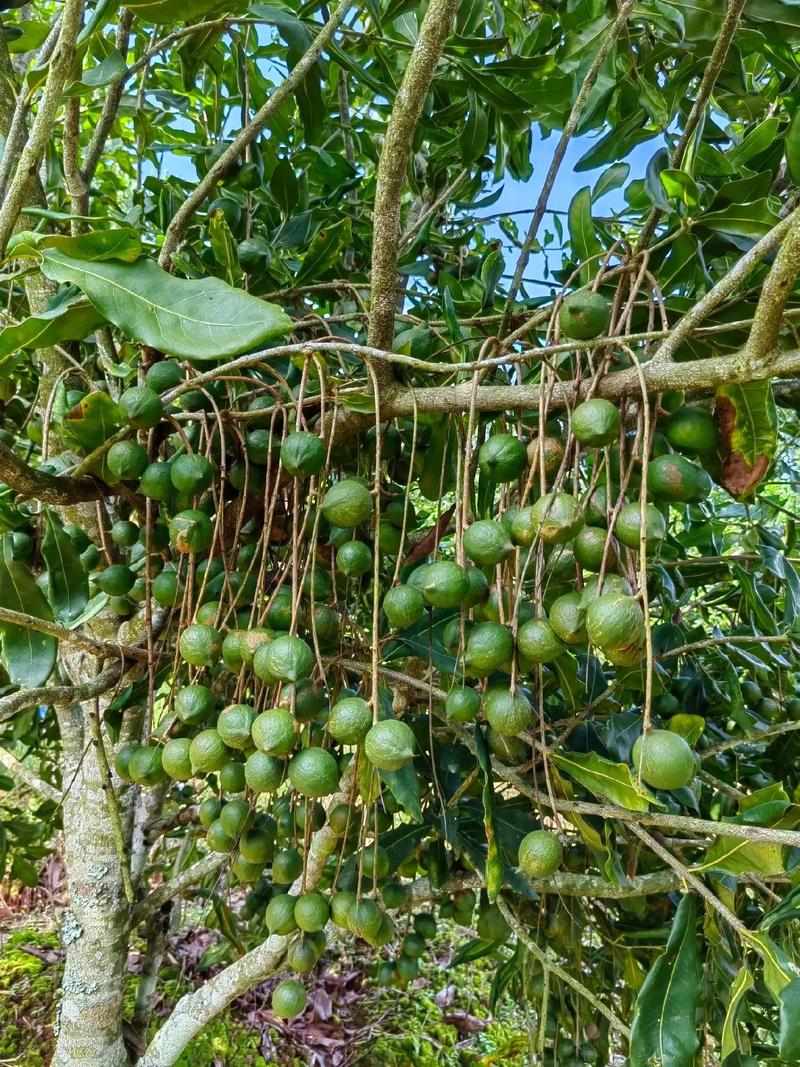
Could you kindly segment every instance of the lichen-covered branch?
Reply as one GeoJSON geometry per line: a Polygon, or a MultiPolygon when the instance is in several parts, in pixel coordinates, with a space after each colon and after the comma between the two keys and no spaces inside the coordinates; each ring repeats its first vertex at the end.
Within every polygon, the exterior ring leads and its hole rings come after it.
{"type": "Polygon", "coordinates": [[[85,0],[65,0],[60,22],[59,38],[48,67],[48,75],[32,128],[25,144],[21,150],[0,211],[0,253],[4,252],[24,204],[31,177],[36,174],[52,135],[61,103],[63,89],[72,71],[75,53],[75,44],[81,25],[85,0]]]}
{"type": "Polygon", "coordinates": [[[421,24],[418,37],[390,115],[378,167],[373,215],[373,235],[371,273],[372,296],[367,342],[373,347],[390,349],[392,345],[397,298],[397,264],[400,235],[400,205],[413,138],[431,82],[458,7],[458,0],[431,0],[421,24]]]}
{"type": "Polygon", "coordinates": [[[29,466],[4,443],[0,441],[0,480],[23,497],[36,499],[44,503],[58,506],[100,499],[108,492],[107,487],[91,477],[75,478],[53,475],[29,466]]]}
{"type": "Polygon", "coordinates": [[[13,778],[45,800],[58,804],[61,799],[61,793],[53,786],[42,779],[11,753],[0,745],[0,764],[9,774],[13,778]]]}
{"type": "Polygon", "coordinates": [[[138,924],[171,900],[182,895],[186,890],[194,887],[208,875],[218,871],[226,861],[226,855],[214,852],[203,857],[178,875],[154,889],[150,894],[137,904],[132,913],[131,921],[132,925],[138,924]]]}

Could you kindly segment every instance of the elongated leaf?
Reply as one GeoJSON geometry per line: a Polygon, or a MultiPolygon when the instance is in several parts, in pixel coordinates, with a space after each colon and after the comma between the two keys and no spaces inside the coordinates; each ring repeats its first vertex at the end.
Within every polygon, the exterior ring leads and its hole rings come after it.
{"type": "Polygon", "coordinates": [[[770,994],[779,1006],[782,990],[798,977],[797,972],[798,968],[781,948],[766,934],[758,932],[748,931],[747,940],[760,955],[763,965],[764,982],[770,994]]]}
{"type": "Polygon", "coordinates": [[[592,201],[596,201],[607,193],[621,187],[627,180],[630,173],[630,165],[624,162],[620,162],[612,165],[604,170],[597,180],[591,194],[592,201]]]}
{"type": "Polygon", "coordinates": [[[223,211],[218,209],[211,213],[209,221],[209,233],[212,251],[217,262],[225,270],[225,280],[229,285],[234,286],[241,284],[243,277],[235,241],[223,211]]]}
{"type": "Polygon", "coordinates": [[[800,918],[800,882],[786,894],[782,900],[765,914],[760,923],[760,927],[764,932],[780,924],[800,918]]]}
{"type": "Polygon", "coordinates": [[[781,1060],[787,1063],[800,1063],[800,978],[795,978],[782,991],[780,995],[780,1014],[779,1053],[781,1060]]]}
{"type": "Polygon", "coordinates": [[[489,955],[497,949],[497,942],[478,939],[473,939],[462,944],[455,953],[450,963],[450,967],[454,967],[464,963],[471,962],[489,955]]]}
{"type": "Polygon", "coordinates": [[[88,577],[81,561],[74,542],[65,532],[58,516],[50,509],[44,509],[45,534],[40,548],[47,568],[49,602],[57,619],[66,625],[70,625],[84,610],[89,600],[88,577]]]}
{"type": "Polygon", "coordinates": [[[723,1026],[721,1041],[721,1057],[723,1061],[738,1048],[737,1028],[737,1017],[742,1005],[743,998],[754,985],[754,979],[748,967],[744,965],[738,973],[731,986],[728,1003],[728,1007],[723,1026]]]}
{"type": "Polygon", "coordinates": [[[130,337],[167,354],[199,360],[214,360],[239,354],[289,330],[292,322],[279,307],[232,288],[218,279],[186,280],[173,277],[147,259],[129,265],[111,261],[91,264],[72,259],[55,250],[47,249],[43,254],[42,271],[52,280],[76,284],[106,318],[130,337]]]}
{"type": "Polygon", "coordinates": [[[777,414],[770,380],[754,382],[721,386],[717,391],[715,410],[723,469],[721,482],[731,495],[740,498],[750,495],[767,474],[774,458],[777,446],[777,414]]]}
{"type": "Polygon", "coordinates": [[[702,989],[697,942],[695,898],[687,894],[683,897],[675,915],[666,949],[651,967],[637,998],[632,1027],[629,1059],[630,1067],[691,1067],[700,1042],[695,1023],[695,1011],[702,989]]]}
{"type": "Polygon", "coordinates": [[[37,256],[47,249],[56,250],[73,259],[99,261],[111,259],[134,263],[142,254],[141,238],[136,231],[123,227],[108,229],[94,230],[74,236],[26,231],[19,232],[9,243],[9,258],[37,256]]]}
{"type": "Polygon", "coordinates": [[[109,85],[118,80],[126,73],[127,66],[123,57],[119,51],[115,49],[103,60],[98,64],[84,71],[79,79],[67,86],[63,93],[64,97],[73,97],[83,95],[109,85]]]}
{"type": "Polygon", "coordinates": [[[594,793],[630,810],[648,811],[650,803],[663,806],[645,787],[639,785],[629,766],[623,763],[615,763],[593,752],[583,753],[571,752],[567,754],[553,754],[552,759],[557,766],[594,793]]]}
{"type": "Polygon", "coordinates": [[[748,203],[730,205],[720,210],[706,213],[698,220],[715,232],[729,237],[742,237],[756,240],[764,235],[780,221],[779,217],[774,213],[767,197],[748,203]]]}
{"type": "Polygon", "coordinates": [[[0,360],[22,349],[37,349],[51,346],[66,340],[82,340],[102,323],[103,319],[90,302],[81,296],[72,299],[38,315],[32,315],[17,324],[8,326],[0,331],[0,360]]]}
{"type": "Polygon", "coordinates": [[[790,176],[795,184],[800,184],[800,109],[794,115],[787,130],[785,137],[785,154],[787,166],[790,176]]]}
{"type": "Polygon", "coordinates": [[[599,266],[595,257],[602,253],[603,247],[596,236],[591,211],[591,191],[589,186],[585,186],[575,194],[569,206],[568,219],[571,249],[574,261],[587,264],[581,270],[581,284],[588,284],[599,266]]]}
{"type": "Polygon", "coordinates": [[[474,732],[476,753],[482,774],[482,788],[483,818],[487,844],[487,853],[484,878],[489,901],[494,902],[500,890],[503,876],[503,866],[499,851],[495,826],[495,802],[492,777],[491,759],[482,728],[478,725],[474,732]]]}
{"type": "MultiPolygon", "coordinates": [[[[50,676],[55,665],[58,643],[54,638],[31,629],[9,624],[3,622],[0,626],[3,664],[13,684],[30,687],[44,684],[50,676]]],[[[52,614],[48,603],[30,571],[25,565],[13,559],[10,535],[4,535],[0,541],[0,603],[3,607],[45,620],[52,620],[52,614]]]]}
{"type": "Polygon", "coordinates": [[[418,823],[422,823],[422,813],[421,809],[419,779],[412,762],[397,771],[379,771],[379,775],[391,792],[398,804],[418,823]]]}

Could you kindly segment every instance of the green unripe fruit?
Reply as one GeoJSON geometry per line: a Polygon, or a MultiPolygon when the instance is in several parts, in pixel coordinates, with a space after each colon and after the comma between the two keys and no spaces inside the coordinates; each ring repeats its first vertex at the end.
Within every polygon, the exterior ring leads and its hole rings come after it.
{"type": "Polygon", "coordinates": [[[139,482],[139,491],[146,497],[159,501],[168,501],[172,495],[173,489],[170,473],[170,464],[164,461],[157,461],[150,464],[144,469],[139,482]]]}
{"type": "Polygon", "coordinates": [[[706,499],[712,489],[712,482],[705,470],[678,454],[667,454],[658,456],[649,462],[647,469],[648,489],[655,500],[684,503],[697,503],[706,499]]]}
{"type": "Polygon", "coordinates": [[[231,852],[235,844],[235,840],[226,834],[218,818],[208,827],[206,835],[206,845],[213,851],[223,853],[227,853],[231,852]]]}
{"type": "Polygon", "coordinates": [[[265,917],[267,928],[271,934],[286,936],[298,928],[294,918],[294,909],[296,898],[288,894],[281,894],[271,898],[266,908],[265,917]]]}
{"type": "Polygon", "coordinates": [[[136,429],[148,430],[154,428],[160,421],[163,415],[163,407],[160,396],[152,389],[148,387],[132,387],[125,390],[121,395],[118,402],[120,408],[127,422],[136,429]]]}
{"type": "Polygon", "coordinates": [[[231,760],[219,771],[219,785],[221,790],[227,794],[232,794],[244,792],[246,783],[243,763],[231,760]]]}
{"type": "Polygon", "coordinates": [[[370,548],[363,542],[356,540],[345,542],[338,550],[336,556],[336,567],[338,571],[348,577],[359,577],[369,572],[373,565],[373,557],[370,548]]]}
{"type": "Polygon", "coordinates": [[[224,804],[220,813],[219,820],[225,833],[236,840],[252,822],[253,814],[247,801],[243,799],[232,799],[224,804]]]}
{"type": "Polygon", "coordinates": [[[578,405],[573,411],[570,424],[572,432],[579,442],[589,447],[601,447],[614,441],[619,436],[620,422],[619,408],[609,401],[602,398],[592,398],[578,405]]]}
{"type": "Polygon", "coordinates": [[[606,532],[598,527],[584,526],[573,541],[572,548],[575,560],[586,570],[599,572],[605,557],[607,567],[614,567],[617,562],[618,556],[614,539],[610,539],[606,548],[606,532]]]}
{"type": "Polygon", "coordinates": [[[600,293],[589,291],[580,291],[571,294],[565,298],[559,313],[559,326],[562,334],[574,340],[588,340],[600,336],[607,329],[610,313],[608,302],[600,293]]]}
{"type": "Polygon", "coordinates": [[[212,824],[218,820],[222,807],[221,801],[215,797],[209,797],[200,804],[198,810],[198,815],[201,825],[204,829],[208,830],[212,824]]]}
{"type": "Polygon", "coordinates": [[[299,981],[290,979],[283,981],[276,986],[272,994],[271,1007],[273,1014],[279,1018],[290,1019],[302,1013],[307,1005],[307,996],[305,990],[299,981]]]}
{"type": "Polygon", "coordinates": [[[481,697],[477,690],[467,687],[453,689],[448,695],[445,702],[445,711],[449,721],[461,723],[466,722],[474,722],[480,709],[481,697]]]}
{"type": "Polygon", "coordinates": [[[350,910],[348,918],[349,927],[354,934],[369,942],[375,938],[379,931],[382,923],[383,913],[375,901],[368,899],[363,899],[355,904],[350,910]]]}
{"type": "Polygon", "coordinates": [[[129,521],[119,520],[112,525],[110,532],[111,537],[115,544],[125,547],[130,547],[136,544],[139,536],[139,528],[135,523],[129,521]]]}
{"type": "MultiPolygon", "coordinates": [[[[633,502],[622,506],[618,514],[615,524],[614,531],[619,541],[628,548],[635,550],[640,549],[641,513],[641,507],[639,502],[633,502]]],[[[646,507],[645,527],[646,535],[646,551],[653,552],[666,537],[667,527],[665,519],[661,512],[653,505],[648,503],[646,507]]]]}
{"type": "Polygon", "coordinates": [[[478,677],[485,677],[493,673],[512,659],[514,649],[513,638],[509,628],[499,623],[491,622],[482,622],[473,627],[468,633],[465,654],[465,661],[468,673],[478,677]]]}
{"type": "MultiPolygon", "coordinates": [[[[584,515],[582,506],[576,498],[566,493],[555,492],[543,495],[531,508],[531,520],[541,539],[547,544],[563,544],[573,539],[584,524],[584,515]]],[[[515,529],[514,523],[511,529],[515,529]]]]}
{"type": "Polygon", "coordinates": [[[425,598],[420,590],[410,585],[401,584],[394,587],[387,592],[383,602],[383,610],[391,626],[403,629],[408,628],[416,624],[423,616],[425,608],[425,598]]]}
{"type": "Polygon", "coordinates": [[[318,892],[302,894],[295,903],[294,910],[294,918],[298,927],[305,932],[315,932],[324,930],[329,918],[329,908],[327,900],[318,892]]]}
{"type": "Polygon", "coordinates": [[[530,878],[537,879],[549,878],[560,866],[563,860],[563,850],[558,836],[553,832],[543,829],[530,832],[525,836],[520,844],[518,852],[518,863],[521,871],[530,878]]]}
{"type": "Polygon", "coordinates": [[[549,624],[558,638],[568,644],[581,644],[587,640],[586,625],[586,610],[582,603],[581,592],[570,592],[556,599],[550,607],[549,616],[549,624]]]}
{"type": "Polygon", "coordinates": [[[164,781],[167,775],[162,763],[162,748],[158,746],[146,746],[138,746],[128,759],[128,772],[132,781],[145,786],[153,786],[164,781]]]}
{"type": "Polygon", "coordinates": [[[399,770],[413,759],[415,739],[411,728],[399,719],[386,719],[374,724],[367,733],[364,744],[365,752],[371,764],[379,770],[390,771],[399,770]]]}
{"type": "Polygon", "coordinates": [[[290,712],[283,708],[273,708],[266,710],[257,716],[253,724],[251,733],[253,742],[261,752],[271,756],[285,756],[293,751],[296,741],[294,720],[290,712]]]}
{"type": "Polygon", "coordinates": [[[699,407],[684,406],[673,412],[666,421],[664,431],[671,446],[679,451],[694,454],[706,454],[714,452],[718,446],[718,433],[715,417],[711,412],[699,407]]]}
{"type": "Polygon", "coordinates": [[[513,551],[513,545],[502,523],[492,520],[479,520],[468,527],[464,533],[463,540],[463,548],[468,558],[481,567],[491,567],[503,562],[513,551]]]}
{"type": "Polygon", "coordinates": [[[495,482],[512,482],[521,475],[527,463],[527,455],[526,446],[517,438],[508,434],[496,434],[485,441],[478,452],[478,462],[480,470],[485,476],[495,482]]]}
{"type": "Polygon", "coordinates": [[[351,529],[367,521],[373,514],[374,504],[372,496],[367,488],[353,477],[336,483],[327,492],[322,502],[321,509],[326,520],[333,526],[351,529]]]}
{"type": "Polygon", "coordinates": [[[148,370],[145,376],[145,381],[148,388],[159,394],[173,388],[183,381],[184,374],[179,364],[172,360],[162,360],[152,365],[148,370]]]}
{"type": "Polygon", "coordinates": [[[216,662],[220,656],[222,644],[222,635],[214,628],[204,623],[194,623],[186,627],[181,633],[178,644],[180,654],[184,661],[193,666],[210,666],[216,662]]]}
{"type": "Polygon", "coordinates": [[[424,939],[429,940],[436,936],[437,930],[437,923],[433,914],[429,913],[419,913],[414,917],[413,924],[415,932],[424,939]]]}
{"type": "Polygon", "coordinates": [[[301,638],[291,635],[281,635],[259,648],[254,659],[254,666],[257,676],[262,677],[259,673],[259,667],[266,676],[285,682],[295,682],[310,676],[314,663],[314,655],[310,646],[301,638]]]}
{"type": "Polygon", "coordinates": [[[505,686],[496,686],[489,689],[483,696],[483,714],[494,732],[502,736],[514,736],[531,725],[532,717],[532,708],[527,698],[521,690],[511,691],[505,686]]]}
{"type": "Polygon", "coordinates": [[[140,746],[135,743],[129,743],[121,746],[115,758],[114,769],[119,778],[125,781],[132,781],[130,773],[130,759],[140,746]]]}
{"type": "Polygon", "coordinates": [[[131,590],[135,581],[135,574],[127,566],[120,564],[112,564],[103,570],[96,578],[97,584],[102,591],[110,596],[123,596],[131,590]]]}
{"type": "Polygon", "coordinates": [[[503,943],[510,937],[511,930],[497,905],[493,903],[483,910],[478,918],[477,929],[478,937],[483,940],[503,943]]]}
{"type": "Polygon", "coordinates": [[[197,734],[191,741],[190,758],[193,772],[203,774],[219,771],[230,760],[230,754],[219,735],[215,729],[207,729],[197,734]]]}
{"type": "Polygon", "coordinates": [[[363,699],[356,697],[350,697],[339,701],[332,707],[328,717],[327,728],[332,737],[345,744],[356,745],[362,741],[372,725],[372,712],[370,707],[363,699]]]}
{"type": "Polygon", "coordinates": [[[181,781],[186,781],[193,777],[193,773],[189,750],[192,741],[188,738],[183,737],[179,738],[173,738],[166,742],[162,751],[162,765],[167,774],[174,779],[181,781]]]}
{"type": "Polygon", "coordinates": [[[564,651],[563,647],[549,622],[537,619],[532,619],[523,623],[519,628],[517,634],[517,646],[520,653],[529,662],[533,664],[542,664],[554,662],[564,651]]]}
{"type": "Polygon", "coordinates": [[[319,954],[314,945],[307,939],[294,941],[287,951],[287,965],[296,973],[304,974],[311,972],[319,959],[319,954]]]}
{"type": "Polygon", "coordinates": [[[197,683],[184,687],[177,692],[174,699],[174,709],[178,718],[183,722],[190,725],[195,725],[204,721],[212,712],[214,705],[214,699],[210,689],[197,683]]]}
{"type": "Polygon", "coordinates": [[[642,780],[655,789],[673,790],[688,785],[695,775],[695,758],[692,750],[684,738],[678,734],[667,730],[652,730],[646,735],[640,736],[634,744],[632,752],[632,762],[635,769],[641,769],[642,780]]]}
{"type": "Polygon", "coordinates": [[[280,452],[281,462],[285,470],[294,477],[310,477],[318,473],[323,467],[325,460],[325,445],[316,435],[303,431],[298,431],[289,434],[281,445],[280,452]]]}
{"type": "Polygon", "coordinates": [[[426,947],[424,938],[416,933],[409,933],[405,938],[402,944],[401,949],[403,955],[409,959],[417,960],[424,954],[426,947]]]}
{"type": "Polygon", "coordinates": [[[230,706],[222,711],[217,720],[216,728],[223,742],[230,748],[241,750],[250,748],[252,744],[251,735],[252,726],[256,716],[255,710],[248,705],[240,704],[230,706]]]}
{"type": "Polygon", "coordinates": [[[293,787],[301,796],[320,798],[336,793],[339,782],[339,769],[336,759],[329,751],[312,746],[302,749],[293,756],[289,764],[288,777],[293,787]]]}
{"type": "Polygon", "coordinates": [[[248,788],[257,793],[274,792],[280,784],[283,774],[283,765],[278,759],[257,750],[249,755],[244,766],[245,781],[248,788]]]}
{"type": "Polygon", "coordinates": [[[173,487],[180,493],[190,496],[198,495],[210,487],[213,479],[213,469],[209,461],[203,456],[196,454],[187,454],[176,457],[171,463],[170,474],[173,487]]]}
{"type": "Polygon", "coordinates": [[[240,838],[239,849],[242,856],[247,862],[263,864],[271,861],[274,853],[274,841],[272,835],[264,830],[254,827],[245,831],[240,838]]]}
{"type": "Polygon", "coordinates": [[[285,849],[274,856],[272,869],[273,881],[277,884],[291,884],[302,874],[303,862],[299,852],[295,849],[285,849]]]}
{"type": "Polygon", "coordinates": [[[234,860],[231,866],[231,870],[240,883],[245,884],[256,882],[263,875],[264,864],[247,862],[241,855],[237,855],[234,860]]]}
{"type": "Polygon", "coordinates": [[[181,583],[178,575],[175,571],[165,570],[154,578],[151,585],[151,590],[153,598],[158,604],[164,607],[174,606],[181,590],[181,583]]]}
{"type": "Polygon", "coordinates": [[[441,560],[418,569],[410,576],[413,580],[418,573],[420,576],[413,584],[419,587],[426,602],[433,607],[446,608],[456,608],[463,602],[469,591],[469,582],[464,568],[451,560],[441,560]]]}
{"type": "Polygon", "coordinates": [[[135,440],[125,440],[113,443],[106,455],[106,465],[113,476],[119,480],[126,481],[139,478],[148,466],[148,458],[146,449],[135,440]]]}
{"type": "Polygon", "coordinates": [[[344,929],[349,929],[349,916],[356,903],[356,898],[355,893],[348,891],[337,891],[332,896],[330,905],[331,917],[334,924],[344,929]]]}

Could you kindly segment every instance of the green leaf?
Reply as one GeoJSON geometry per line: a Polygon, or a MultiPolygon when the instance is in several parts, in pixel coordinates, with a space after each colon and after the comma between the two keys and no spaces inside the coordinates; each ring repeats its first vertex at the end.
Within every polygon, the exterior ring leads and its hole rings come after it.
{"type": "Polygon", "coordinates": [[[786,894],[782,900],[765,914],[761,921],[760,926],[762,930],[767,931],[776,926],[800,918],[800,882],[786,894]]]}
{"type": "Polygon", "coordinates": [[[717,389],[715,411],[719,435],[719,447],[722,464],[721,484],[736,498],[748,497],[753,492],[769,471],[777,450],[777,413],[770,380],[762,380],[743,384],[724,385],[717,389]]]}
{"type": "Polygon", "coordinates": [[[747,873],[769,875],[781,874],[785,871],[784,854],[784,846],[774,842],[750,842],[745,839],[721,835],[716,838],[707,851],[705,861],[693,869],[697,872],[712,870],[720,870],[736,875],[747,873]]]}
{"type": "MultiPolygon", "coordinates": [[[[43,685],[49,678],[55,665],[58,643],[55,638],[31,629],[6,623],[0,623],[0,638],[2,642],[2,660],[12,684],[29,687],[43,685]]],[[[0,541],[0,606],[44,620],[52,620],[52,613],[46,599],[29,569],[23,564],[13,559],[10,535],[4,535],[0,541]]]]}
{"type": "Polygon", "coordinates": [[[660,180],[668,197],[683,202],[689,207],[697,207],[700,197],[700,190],[690,175],[682,170],[666,168],[659,173],[660,180]]]}
{"type": "Polygon", "coordinates": [[[653,964],[637,997],[632,1026],[629,1057],[630,1067],[692,1067],[700,1041],[695,1023],[695,1011],[702,989],[697,940],[695,898],[687,894],[682,898],[675,915],[665,951],[653,964]]]}
{"type": "Polygon", "coordinates": [[[294,170],[289,160],[284,158],[278,161],[272,173],[269,184],[270,193],[276,201],[286,218],[290,217],[298,206],[299,198],[299,183],[294,170]]]}
{"type": "Polygon", "coordinates": [[[66,416],[62,424],[62,430],[66,439],[85,453],[90,453],[111,437],[121,425],[121,414],[117,405],[108,394],[99,390],[94,390],[83,397],[80,401],[66,416]]]}
{"type": "Polygon", "coordinates": [[[583,753],[571,752],[554,754],[551,758],[556,765],[592,792],[630,810],[639,811],[647,811],[651,803],[663,807],[656,797],[643,786],[639,785],[629,766],[624,763],[615,763],[594,752],[583,753]]]}
{"type": "Polygon", "coordinates": [[[800,978],[795,978],[780,993],[780,1016],[779,1049],[780,1059],[787,1063],[800,1063],[800,978]]]}
{"type": "Polygon", "coordinates": [[[754,980],[748,967],[744,965],[739,971],[732,983],[728,999],[728,1006],[723,1026],[721,1038],[721,1057],[722,1061],[739,1047],[737,1032],[738,1028],[737,1021],[738,1014],[741,1009],[743,999],[747,993],[754,985],[754,980]]]}
{"type": "Polygon", "coordinates": [[[748,941],[758,953],[761,958],[763,966],[764,982],[770,994],[779,1006],[781,993],[788,985],[798,977],[798,969],[783,950],[765,934],[749,931],[746,936],[748,941]]]}
{"type": "Polygon", "coordinates": [[[314,238],[303,258],[303,262],[295,278],[296,284],[300,285],[312,279],[319,279],[333,265],[340,249],[349,243],[351,234],[351,222],[350,218],[344,218],[337,223],[323,227],[314,238]]]}
{"type": "Polygon", "coordinates": [[[37,315],[32,315],[18,323],[0,330],[0,361],[22,349],[38,349],[52,346],[66,340],[82,340],[104,322],[103,318],[82,295],[75,294],[49,310],[37,315]]]}
{"type": "Polygon", "coordinates": [[[627,180],[630,173],[630,164],[623,162],[610,165],[599,177],[592,191],[591,198],[593,202],[599,199],[607,193],[623,186],[627,180]]]}
{"type": "Polygon", "coordinates": [[[489,955],[497,949],[497,942],[478,939],[473,939],[462,944],[454,954],[449,966],[454,967],[464,963],[471,962],[489,955]]]}
{"type": "Polygon", "coordinates": [[[41,546],[42,556],[47,567],[48,585],[48,598],[56,618],[66,625],[70,625],[84,610],[89,600],[88,577],[81,561],[74,542],[65,532],[58,516],[51,509],[45,508],[44,515],[45,534],[41,546]]]}
{"type": "Polygon", "coordinates": [[[492,778],[491,758],[481,725],[476,725],[474,735],[477,759],[482,773],[482,788],[483,818],[487,844],[487,853],[484,878],[488,898],[491,904],[500,892],[503,878],[503,864],[500,856],[494,820],[495,814],[495,802],[492,778]]]}
{"type": "Polygon", "coordinates": [[[73,237],[29,231],[22,231],[9,241],[7,258],[20,258],[40,255],[45,249],[54,249],[73,259],[92,261],[115,260],[134,262],[139,259],[142,253],[141,237],[136,231],[123,227],[99,230],[93,230],[73,237]]]}
{"type": "Polygon", "coordinates": [[[70,258],[55,250],[46,249],[43,255],[42,272],[54,281],[76,284],[106,318],[131,338],[169,355],[190,358],[194,361],[215,360],[240,354],[272,338],[286,334],[291,326],[291,320],[280,308],[227,285],[219,279],[186,280],[173,277],[148,259],[129,264],[103,262],[90,265],[70,258]]]}
{"type": "Polygon", "coordinates": [[[225,280],[227,284],[235,287],[242,284],[243,275],[239,261],[236,243],[223,210],[214,210],[209,216],[209,235],[213,254],[216,261],[225,270],[225,280]]]}
{"type": "Polygon", "coordinates": [[[412,762],[396,771],[379,771],[380,777],[388,787],[395,799],[413,820],[418,823],[422,823],[422,815],[420,799],[420,785],[418,776],[412,762]]]}
{"type": "Polygon", "coordinates": [[[716,233],[733,237],[741,237],[756,240],[768,233],[781,219],[773,212],[768,199],[765,197],[748,203],[732,204],[723,209],[702,214],[696,220],[716,233]]]}
{"type": "Polygon", "coordinates": [[[459,135],[459,145],[462,162],[465,166],[477,161],[484,153],[489,139],[489,118],[487,113],[481,105],[476,94],[471,90],[468,94],[469,108],[466,119],[459,135]]]}
{"type": "Polygon", "coordinates": [[[800,109],[793,116],[786,132],[784,146],[787,168],[790,176],[795,185],[800,184],[800,109]]]}
{"type": "Polygon", "coordinates": [[[74,97],[83,95],[114,83],[124,76],[127,70],[127,65],[121,53],[115,49],[103,60],[95,66],[83,71],[80,79],[65,87],[63,97],[74,97]]]}
{"type": "Polygon", "coordinates": [[[572,256],[576,263],[585,263],[580,272],[581,284],[588,284],[598,268],[597,256],[602,255],[603,247],[596,236],[591,211],[591,191],[589,186],[585,186],[575,194],[569,206],[568,221],[572,256]]]}

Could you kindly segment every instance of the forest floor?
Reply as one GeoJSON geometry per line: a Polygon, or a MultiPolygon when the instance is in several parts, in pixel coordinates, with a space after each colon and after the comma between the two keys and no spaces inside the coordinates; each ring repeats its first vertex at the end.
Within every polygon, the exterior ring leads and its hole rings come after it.
{"type": "MultiPolygon", "coordinates": [[[[448,922],[440,922],[440,930],[421,962],[419,977],[404,989],[379,987],[370,975],[376,962],[366,945],[344,936],[334,942],[306,983],[310,1000],[304,1014],[288,1022],[276,1019],[269,1010],[270,993],[279,976],[253,990],[212,1022],[181,1058],[177,1067],[306,1067],[373,1067],[476,1067],[495,1064],[518,1067],[530,1062],[531,1043],[524,1011],[507,996],[502,996],[494,1012],[490,1012],[491,985],[499,960],[488,958],[450,967],[457,946],[469,938],[469,933],[448,922]]],[[[0,898],[0,1063],[12,1063],[19,1067],[40,1067],[49,1063],[54,1040],[53,1027],[63,955],[57,936],[58,913],[64,904],[58,884],[0,898]]],[[[153,1030],[182,994],[206,980],[220,965],[208,963],[217,953],[210,951],[221,936],[187,922],[172,938],[165,959],[153,1030]]],[[[129,1015],[135,1001],[140,955],[130,952],[125,999],[129,1015]]]]}

